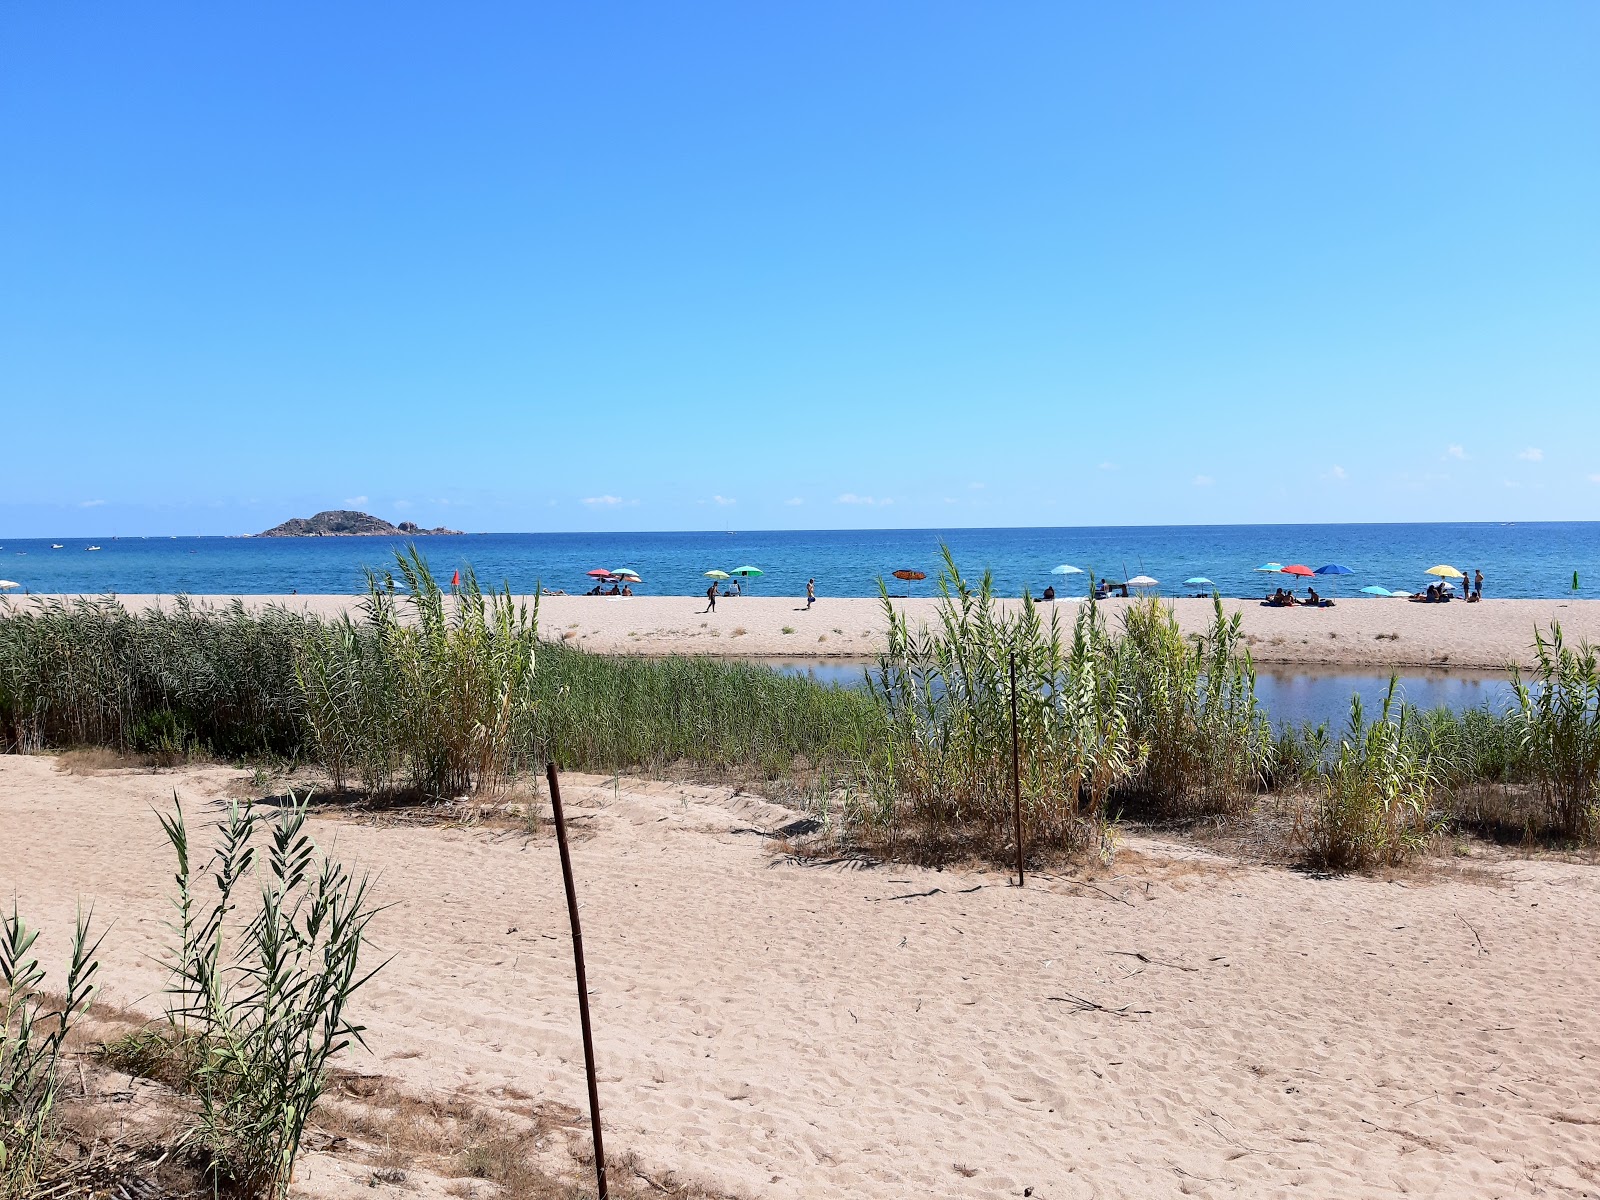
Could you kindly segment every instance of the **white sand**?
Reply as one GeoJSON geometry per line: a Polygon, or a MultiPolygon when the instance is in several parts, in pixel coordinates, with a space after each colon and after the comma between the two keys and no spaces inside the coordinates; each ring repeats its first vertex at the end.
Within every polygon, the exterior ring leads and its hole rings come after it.
{"type": "MultiPolygon", "coordinates": [[[[1245,631],[1256,660],[1264,663],[1345,665],[1378,668],[1431,666],[1499,669],[1514,661],[1528,663],[1534,628],[1560,621],[1571,643],[1585,637],[1600,644],[1600,600],[1487,600],[1479,604],[1428,605],[1362,598],[1344,600],[1331,609],[1270,609],[1252,601],[1225,601],[1226,611],[1243,613],[1245,631]]],[[[807,612],[803,599],[753,596],[720,599],[715,614],[702,614],[704,597],[603,598],[566,596],[541,599],[540,631],[597,652],[657,655],[674,653],[753,658],[872,657],[883,649],[885,625],[880,602],[872,599],[824,599],[807,612]]],[[[330,616],[352,609],[360,601],[349,596],[260,596],[239,598],[251,609],[275,603],[330,616]]],[[[1210,600],[1171,600],[1186,633],[1204,632],[1213,616],[1210,600]]],[[[931,617],[935,601],[922,598],[902,602],[914,623],[931,617]]],[[[130,609],[172,604],[173,596],[121,596],[130,609]]],[[[29,597],[0,600],[0,613],[32,602],[29,597]]],[[[1126,601],[1106,602],[1107,616],[1114,622],[1126,601]]],[[[1073,620],[1075,604],[1056,604],[1064,623],[1073,620]]],[[[207,604],[227,604],[231,597],[205,597],[207,604]]]]}
{"type": "MultiPolygon", "coordinates": [[[[1104,894],[1039,877],[1018,891],[994,873],[792,865],[748,829],[776,827],[790,814],[758,799],[670,784],[569,778],[567,798],[587,836],[575,845],[609,1146],[754,1197],[998,1197],[1266,1196],[1592,1196],[1600,1192],[1600,876],[1592,866],[1516,860],[1495,881],[1316,879],[1133,838],[1104,894]],[[1129,1013],[1074,1012],[1070,993],[1129,1013]]],[[[565,915],[553,842],[474,830],[370,826],[319,820],[318,837],[384,874],[375,949],[396,956],[359,1003],[375,1057],[352,1062],[419,1088],[461,1091],[489,1105],[506,1084],[582,1106],[583,1086],[565,915]]],[[[155,990],[170,868],[151,810],[178,789],[194,819],[238,772],[216,768],[84,778],[59,774],[49,758],[0,758],[0,889],[50,932],[40,945],[53,958],[80,897],[116,923],[106,944],[107,985],[125,1001],[155,990]]],[[[323,1190],[330,1167],[317,1161],[306,1184],[323,1190]]]]}

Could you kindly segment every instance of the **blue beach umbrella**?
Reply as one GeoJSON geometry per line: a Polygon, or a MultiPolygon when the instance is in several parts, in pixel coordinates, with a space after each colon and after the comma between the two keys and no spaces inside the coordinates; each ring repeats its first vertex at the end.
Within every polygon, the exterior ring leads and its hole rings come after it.
{"type": "Polygon", "coordinates": [[[1371,585],[1360,589],[1362,593],[1377,597],[1389,597],[1395,594],[1387,589],[1377,585],[1371,585]]]}
{"type": "Polygon", "coordinates": [[[1283,564],[1275,562],[1267,562],[1253,569],[1258,572],[1269,573],[1277,573],[1283,571],[1283,564]]]}
{"type": "Polygon", "coordinates": [[[1315,574],[1320,575],[1325,575],[1338,576],[1355,574],[1353,570],[1345,566],[1338,564],[1328,564],[1316,569],[1315,574]]]}
{"type": "Polygon", "coordinates": [[[1215,587],[1213,581],[1208,578],[1201,576],[1196,576],[1184,580],[1185,586],[1196,586],[1215,587]]]}

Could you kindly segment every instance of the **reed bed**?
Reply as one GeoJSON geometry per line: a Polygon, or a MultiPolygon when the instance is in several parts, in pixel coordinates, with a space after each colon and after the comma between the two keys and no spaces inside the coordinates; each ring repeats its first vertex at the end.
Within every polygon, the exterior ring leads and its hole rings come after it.
{"type": "Polygon", "coordinates": [[[25,752],[51,747],[95,745],[178,757],[198,748],[233,758],[266,753],[292,758],[302,751],[306,729],[294,672],[295,654],[317,622],[279,608],[248,614],[240,603],[216,610],[181,597],[172,609],[132,614],[114,600],[43,601],[0,620],[0,749],[25,752]]]}
{"type": "Polygon", "coordinates": [[[1037,852],[1105,852],[1116,812],[1163,820],[1249,816],[1263,792],[1319,804],[1387,754],[1370,738],[1397,739],[1428,768],[1430,819],[1506,839],[1576,845],[1600,840],[1600,663],[1591,647],[1566,645],[1558,627],[1535,633],[1536,670],[1516,680],[1519,702],[1506,711],[1420,712],[1396,697],[1376,721],[1363,720],[1359,737],[1318,727],[1272,729],[1256,698],[1254,669],[1237,621],[1216,613],[1205,635],[1185,639],[1167,606],[1152,598],[1129,607],[1115,630],[1091,601],[1065,619],[1057,608],[998,605],[989,578],[969,582],[946,551],[937,619],[914,628],[884,595],[890,645],[863,688],[829,687],[753,664],[692,657],[611,658],[538,637],[538,613],[468,578],[457,596],[445,593],[413,550],[370,584],[362,613],[330,622],[275,608],[259,613],[180,600],[171,610],[131,614],[113,600],[38,603],[0,620],[0,741],[8,751],[97,746],[171,759],[192,755],[308,762],[327,770],[338,788],[439,797],[494,790],[550,760],[567,769],[712,775],[809,795],[842,835],[929,860],[969,852],[1004,860],[1012,853],[1010,711],[1017,711],[1024,839],[1037,852]]]}

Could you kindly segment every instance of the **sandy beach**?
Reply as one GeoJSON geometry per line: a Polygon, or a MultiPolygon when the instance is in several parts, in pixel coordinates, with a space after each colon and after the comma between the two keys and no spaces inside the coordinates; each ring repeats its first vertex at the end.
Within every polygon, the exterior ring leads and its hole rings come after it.
{"type": "MultiPolygon", "coordinates": [[[[1487,600],[1478,604],[1431,605],[1349,598],[1328,609],[1270,609],[1254,601],[1225,600],[1225,611],[1242,613],[1246,635],[1254,657],[1261,663],[1363,667],[1451,667],[1498,670],[1513,662],[1528,664],[1534,629],[1559,620],[1570,642],[1600,640],[1600,600],[1487,600]]],[[[882,651],[886,626],[880,601],[862,598],[822,599],[808,611],[802,598],[751,596],[720,599],[715,613],[706,614],[704,597],[628,597],[544,596],[540,601],[540,632],[596,652],[651,655],[688,654],[743,658],[868,658],[882,651]]],[[[249,609],[274,604],[333,617],[360,604],[355,596],[240,596],[249,609]]],[[[1213,617],[1210,600],[1170,600],[1186,633],[1204,632],[1213,617]]],[[[900,601],[913,622],[930,618],[937,602],[926,597],[900,601]]],[[[119,598],[132,609],[173,604],[173,596],[131,595],[119,598]]],[[[0,613],[29,604],[33,597],[13,596],[0,602],[0,613]]],[[[1055,607],[1064,623],[1073,620],[1077,605],[1059,602],[1055,607]]],[[[1126,600],[1103,602],[1109,619],[1115,623],[1126,600]]],[[[210,605],[228,604],[231,597],[204,597],[210,605]]]]}
{"type": "MultiPolygon", "coordinates": [[[[1188,846],[1132,835],[1113,868],[1088,883],[1044,874],[1019,891],[997,873],[846,863],[800,865],[763,836],[795,815],[757,797],[707,787],[571,776],[566,787],[573,814],[609,1148],[748,1197],[1035,1197],[1600,1195],[1600,1108],[1593,1085],[1600,1041],[1600,879],[1591,865],[1499,858],[1464,872],[1449,865],[1395,879],[1325,878],[1229,860],[1188,846]]],[[[374,950],[395,957],[359,1002],[372,1053],[350,1056],[350,1067],[492,1106],[526,1095],[584,1105],[565,913],[552,840],[487,829],[380,825],[330,817],[315,821],[318,840],[383,873],[374,950]]],[[[247,777],[227,767],[64,775],[49,757],[0,758],[0,892],[15,893],[53,959],[80,899],[114,922],[104,953],[108,996],[155,1013],[170,864],[151,810],[178,794],[196,823],[247,777]]],[[[331,1152],[307,1158],[297,1192],[370,1196],[365,1174],[331,1152]]]]}

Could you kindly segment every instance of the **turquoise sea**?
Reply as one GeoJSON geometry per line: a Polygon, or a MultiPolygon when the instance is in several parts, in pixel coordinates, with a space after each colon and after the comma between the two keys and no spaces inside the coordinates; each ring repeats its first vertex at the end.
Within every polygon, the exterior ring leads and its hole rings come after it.
{"type": "MultiPolygon", "coordinates": [[[[812,576],[821,595],[874,596],[880,576],[897,591],[929,592],[939,569],[941,544],[949,544],[964,572],[993,571],[998,591],[1011,596],[1052,583],[1064,594],[1083,594],[1088,575],[1051,575],[1052,567],[1066,563],[1116,580],[1143,573],[1159,579],[1163,595],[1186,594],[1185,579],[1204,575],[1226,596],[1252,596],[1288,580],[1253,570],[1265,562],[1348,565],[1355,574],[1325,581],[1329,591],[1349,597],[1369,583],[1413,592],[1430,582],[1425,569],[1441,563],[1484,574],[1486,598],[1570,596],[1577,571],[1580,596],[1600,596],[1600,522],[1508,524],[1388,524],[815,531],[475,534],[417,540],[438,575],[471,565],[486,584],[507,582],[521,593],[538,584],[567,591],[585,590],[590,568],[632,568],[644,578],[641,594],[697,594],[705,589],[704,571],[753,565],[765,573],[746,587],[758,594],[798,595],[812,576]],[[925,571],[927,582],[907,585],[888,577],[899,568],[925,571]]],[[[405,540],[380,538],[267,539],[210,537],[136,538],[0,539],[0,576],[31,592],[241,594],[348,593],[362,590],[365,567],[383,569],[405,540]]]]}

